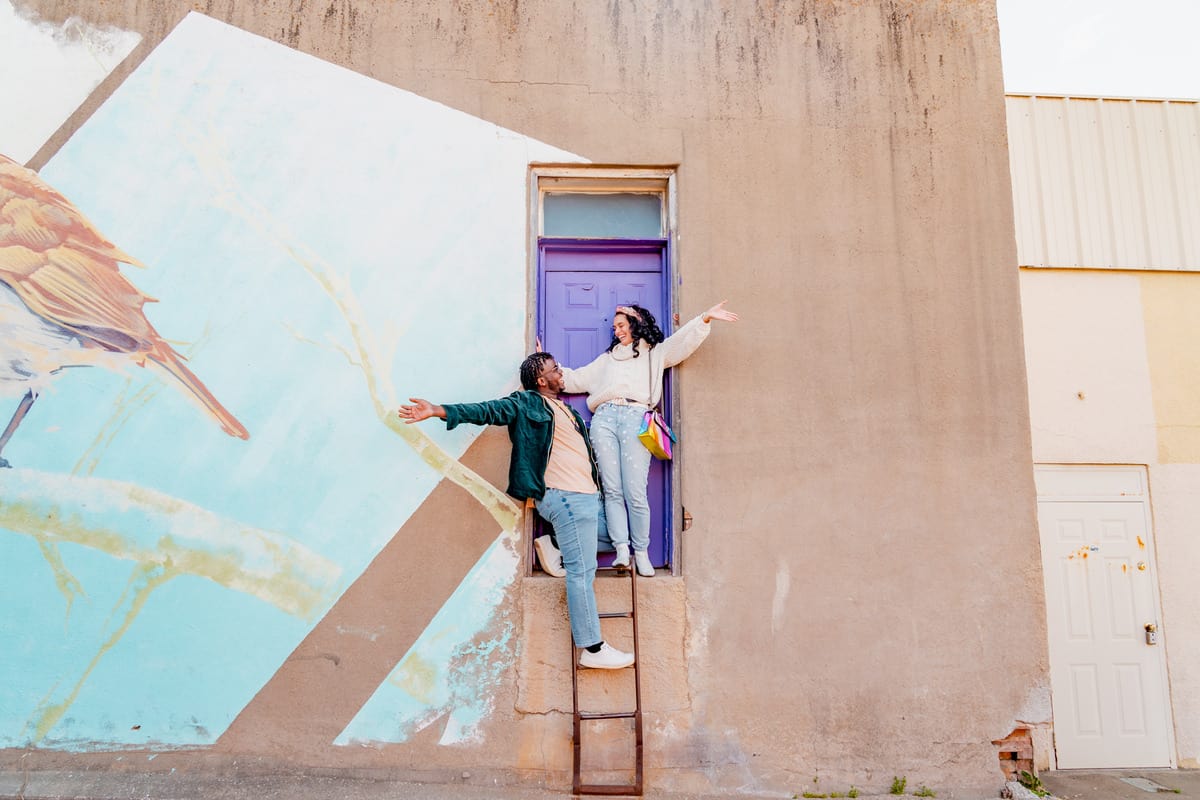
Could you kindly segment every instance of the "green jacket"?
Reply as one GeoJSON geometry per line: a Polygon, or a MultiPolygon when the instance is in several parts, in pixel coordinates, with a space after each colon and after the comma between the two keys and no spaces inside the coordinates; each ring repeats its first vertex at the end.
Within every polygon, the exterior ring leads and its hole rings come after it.
{"type": "MultiPolygon", "coordinates": [[[[520,390],[500,399],[478,403],[442,404],[446,414],[445,420],[448,431],[463,423],[507,426],[512,446],[507,493],[519,499],[541,500],[546,492],[545,475],[554,435],[554,415],[540,394],[533,390],[520,390]]],[[[593,479],[599,491],[600,483],[597,461],[583,419],[575,409],[569,407],[576,420],[586,445],[591,463],[593,479]]]]}

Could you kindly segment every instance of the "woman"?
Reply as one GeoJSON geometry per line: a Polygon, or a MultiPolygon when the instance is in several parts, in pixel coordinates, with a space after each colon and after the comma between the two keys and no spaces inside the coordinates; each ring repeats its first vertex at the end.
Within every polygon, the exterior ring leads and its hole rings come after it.
{"type": "Polygon", "coordinates": [[[640,306],[619,306],[613,318],[613,338],[608,350],[582,369],[563,369],[564,392],[589,394],[587,404],[594,413],[590,432],[602,479],[609,534],[617,552],[613,565],[629,567],[631,542],[637,574],[648,577],[655,575],[648,555],[650,520],[647,485],[651,454],[637,438],[645,412],[658,404],[662,394],[663,372],[690,356],[709,335],[711,320],[738,321],[738,315],[725,309],[724,300],[665,338],[651,313],[640,306]]]}

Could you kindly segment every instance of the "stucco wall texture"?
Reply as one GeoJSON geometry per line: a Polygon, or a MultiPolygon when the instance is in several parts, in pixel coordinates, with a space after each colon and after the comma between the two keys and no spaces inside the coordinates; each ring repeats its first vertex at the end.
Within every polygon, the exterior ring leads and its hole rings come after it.
{"type": "MultiPolygon", "coordinates": [[[[680,371],[680,404],[689,432],[680,478],[683,504],[696,521],[682,539],[681,578],[665,578],[645,616],[661,615],[648,635],[670,679],[665,698],[648,690],[650,786],[665,788],[757,788],[792,792],[812,781],[883,788],[897,774],[919,783],[993,793],[1002,781],[992,740],[1049,717],[1045,634],[998,36],[994,4],[977,2],[631,2],[441,0],[437,2],[170,2],[48,0],[17,5],[52,22],[71,16],[140,33],[144,42],[100,90],[114,86],[188,11],[195,10],[604,164],[679,165],[678,308],[685,317],[727,297],[745,321],[719,331],[680,371]]],[[[425,768],[476,766],[559,774],[570,766],[562,740],[569,716],[522,713],[535,695],[560,691],[514,675],[512,703],[499,702],[484,744],[466,751],[421,739],[364,756],[331,749],[309,760],[425,768]],[[536,746],[554,728],[559,749],[536,746]]],[[[526,650],[567,651],[564,631],[528,624],[526,650]]],[[[45,161],[90,111],[86,104],[33,161],[45,161]]],[[[551,604],[536,587],[516,595],[514,603],[551,604]]],[[[266,754],[289,758],[288,741],[279,741],[266,754]]]]}

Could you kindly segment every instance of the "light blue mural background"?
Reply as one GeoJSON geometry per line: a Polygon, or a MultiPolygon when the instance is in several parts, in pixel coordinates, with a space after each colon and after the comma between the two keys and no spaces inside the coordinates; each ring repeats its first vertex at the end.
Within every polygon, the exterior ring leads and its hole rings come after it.
{"type": "MultiPolygon", "coordinates": [[[[126,377],[96,369],[70,371],[39,401],[5,453],[17,467],[68,474],[108,423],[118,400],[145,383],[157,389],[149,403],[133,412],[99,459],[94,475],[155,488],[239,522],[283,534],[337,563],[344,571],[334,596],[355,578],[426,497],[438,478],[374,413],[362,373],[337,346],[351,348],[348,326],[331,299],[272,235],[303,244],[348,281],[375,333],[395,326],[399,345],[390,364],[396,392],[446,401],[483,399],[515,389],[526,311],[526,170],[529,162],[578,160],[572,155],[193,13],[174,31],[51,161],[41,175],[86,213],[108,238],[149,267],[123,271],[142,290],[161,301],[146,308],[160,333],[190,357],[190,367],[252,433],[249,442],[231,438],[164,379],[134,367],[126,377]]],[[[290,617],[267,602],[185,575],[157,589],[125,635],[98,663],[65,716],[40,745],[81,749],[138,745],[186,746],[213,742],[307,633],[315,620],[290,617]]],[[[7,645],[0,667],[0,747],[25,745],[39,701],[60,697],[82,674],[119,618],[111,619],[134,565],[83,546],[60,545],[64,562],[87,593],[70,610],[34,540],[0,529],[0,637],[7,645]]],[[[455,456],[464,451],[479,429],[425,429],[455,456]]]]}

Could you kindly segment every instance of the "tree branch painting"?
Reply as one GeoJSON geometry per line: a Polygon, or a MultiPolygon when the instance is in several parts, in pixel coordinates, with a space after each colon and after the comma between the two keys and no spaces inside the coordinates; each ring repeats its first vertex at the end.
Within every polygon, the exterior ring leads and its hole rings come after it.
{"type": "Polygon", "coordinates": [[[219,137],[211,134],[203,139],[195,135],[185,136],[204,174],[214,182],[218,203],[251,226],[264,238],[284,250],[322,289],[334,303],[348,327],[353,343],[354,361],[362,374],[377,417],[387,428],[400,437],[437,473],[464,489],[494,518],[509,538],[516,539],[522,510],[509,496],[449,454],[427,434],[416,427],[403,424],[395,412],[398,406],[398,396],[391,381],[389,365],[397,346],[393,340],[383,347],[368,323],[360,303],[348,279],[296,236],[265,207],[240,188],[219,149],[219,137]]]}
{"type": "Polygon", "coordinates": [[[257,598],[295,616],[310,619],[327,605],[338,585],[342,567],[281,534],[248,526],[171,496],[135,484],[94,477],[56,475],[22,468],[0,471],[0,527],[54,544],[71,543],[93,548],[116,558],[144,565],[160,565],[176,574],[191,574],[257,598]]]}

